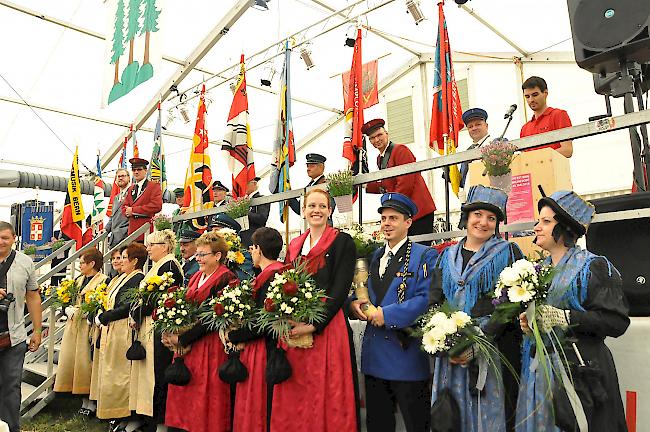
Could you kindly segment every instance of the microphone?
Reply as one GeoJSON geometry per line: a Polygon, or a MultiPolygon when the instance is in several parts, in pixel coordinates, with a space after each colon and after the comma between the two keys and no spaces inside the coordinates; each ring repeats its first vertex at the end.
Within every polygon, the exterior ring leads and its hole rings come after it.
{"type": "Polygon", "coordinates": [[[506,119],[512,116],[512,115],[517,108],[517,106],[516,104],[512,104],[504,116],[504,119],[506,119]]]}

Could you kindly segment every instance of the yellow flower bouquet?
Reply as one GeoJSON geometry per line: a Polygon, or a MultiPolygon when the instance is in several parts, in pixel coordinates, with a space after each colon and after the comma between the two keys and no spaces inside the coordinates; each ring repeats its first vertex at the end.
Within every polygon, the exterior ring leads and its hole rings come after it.
{"type": "Polygon", "coordinates": [[[132,304],[147,304],[156,303],[162,294],[171,286],[177,284],[174,280],[172,272],[166,272],[161,275],[153,275],[141,281],[138,287],[130,289],[127,295],[128,298],[132,304]]]}
{"type": "Polygon", "coordinates": [[[47,287],[44,293],[46,297],[53,296],[54,300],[53,301],[54,306],[64,308],[75,304],[79,293],[79,287],[75,280],[71,279],[64,279],[59,286],[52,287],[52,286],[47,287]]]}
{"type": "Polygon", "coordinates": [[[94,317],[101,311],[106,311],[108,307],[108,297],[107,286],[105,283],[101,283],[93,289],[86,292],[81,304],[81,310],[87,317],[94,317]]]}

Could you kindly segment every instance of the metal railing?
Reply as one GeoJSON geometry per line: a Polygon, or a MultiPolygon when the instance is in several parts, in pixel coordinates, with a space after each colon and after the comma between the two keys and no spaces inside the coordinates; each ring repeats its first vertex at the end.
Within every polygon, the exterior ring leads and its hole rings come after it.
{"type": "MultiPolygon", "coordinates": [[[[519,150],[533,149],[552,143],[582,138],[650,123],[650,109],[614,117],[605,118],[593,122],[556,130],[510,141],[519,150]]],[[[470,162],[482,158],[478,148],[453,154],[411,163],[355,176],[353,181],[354,185],[361,185],[371,182],[403,175],[442,168],[464,162],[470,162]]],[[[315,188],[322,188],[327,185],[317,185],[251,199],[251,206],[275,203],[302,196],[308,191],[315,188]]],[[[196,212],[173,216],[173,222],[195,219],[226,211],[225,205],[196,212]]],[[[428,234],[420,240],[449,237],[453,234],[463,233],[463,231],[449,231],[444,233],[428,234]]],[[[526,224],[513,224],[511,231],[519,231],[531,228],[518,227],[526,224]]],[[[614,217],[621,212],[614,212],[608,217],[614,217]]]]}
{"type": "Polygon", "coordinates": [[[129,244],[136,239],[141,235],[150,230],[151,223],[146,223],[140,227],[135,231],[131,234],[126,237],[120,242],[115,246],[106,252],[103,257],[104,263],[110,261],[111,254],[116,250],[117,250],[123,246],[129,244]]]}

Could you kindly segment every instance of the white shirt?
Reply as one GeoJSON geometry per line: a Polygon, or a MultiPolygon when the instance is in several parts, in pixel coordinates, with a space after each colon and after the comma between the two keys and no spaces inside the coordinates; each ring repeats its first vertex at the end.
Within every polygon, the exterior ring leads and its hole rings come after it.
{"type": "Polygon", "coordinates": [[[208,275],[207,275],[204,273],[202,273],[198,282],[198,288],[202,287],[205,283],[212,275],[215,272],[213,272],[208,275]]]}
{"type": "Polygon", "coordinates": [[[314,179],[311,179],[310,183],[307,185],[310,186],[314,185],[325,175],[321,175],[314,179]]]}
{"type": "MultiPolygon", "coordinates": [[[[303,256],[307,256],[307,255],[310,251],[312,247],[311,244],[311,232],[310,234],[305,240],[301,251],[301,255],[303,256]]],[[[320,237],[319,237],[314,244],[315,247],[316,245],[320,239],[320,237]]]]}
{"type": "Polygon", "coordinates": [[[387,267],[388,263],[388,258],[389,252],[392,252],[394,259],[394,257],[402,246],[405,244],[408,239],[408,235],[390,250],[387,242],[385,246],[385,251],[379,262],[379,273],[381,277],[383,277],[387,267]]]}
{"type": "Polygon", "coordinates": [[[140,196],[142,194],[143,190],[143,185],[146,180],[146,178],[144,178],[144,179],[140,181],[135,183],[136,184],[138,188],[138,192],[136,198],[140,196]]]}

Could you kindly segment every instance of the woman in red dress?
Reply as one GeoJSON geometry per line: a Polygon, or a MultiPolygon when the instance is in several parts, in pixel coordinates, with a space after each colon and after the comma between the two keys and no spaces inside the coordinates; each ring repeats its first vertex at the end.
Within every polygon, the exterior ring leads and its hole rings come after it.
{"type": "MultiPolygon", "coordinates": [[[[230,386],[219,378],[218,367],[228,359],[218,333],[209,331],[206,326],[199,322],[193,328],[179,336],[164,334],[163,343],[171,349],[190,348],[189,352],[184,355],[184,361],[191,374],[191,381],[185,386],[168,385],[166,425],[192,432],[219,432],[231,430],[231,413],[230,386]]],[[[228,247],[224,239],[217,232],[207,232],[196,240],[197,248],[196,257],[200,269],[190,280],[185,298],[189,301],[198,304],[213,296],[232,281],[237,281],[236,277],[225,265],[228,247]]]]}
{"type": "Polygon", "coordinates": [[[291,338],[307,334],[313,334],[313,346],[307,349],[299,348],[288,348],[287,354],[292,370],[292,376],[286,381],[274,387],[271,431],[294,431],[345,432],[359,430],[356,391],[356,371],[350,336],[351,332],[342,308],[350,289],[353,277],[356,257],[356,248],[350,236],[328,225],[328,219],[332,212],[329,193],[319,189],[314,189],[305,195],[303,212],[310,229],[290,243],[285,262],[290,263],[301,257],[308,260],[308,269],[313,276],[318,287],[325,290],[328,297],[325,321],[314,325],[303,323],[296,323],[291,331],[291,338]]]}
{"type": "MultiPolygon", "coordinates": [[[[233,428],[233,432],[268,431],[271,412],[271,406],[273,386],[268,384],[265,375],[267,360],[267,351],[278,350],[277,341],[267,334],[244,327],[227,333],[229,341],[234,344],[245,344],[240,356],[241,362],[246,366],[249,375],[246,380],[237,384],[235,398],[233,428]]],[[[256,304],[259,309],[263,308],[266,293],[275,274],[285,268],[284,264],[277,260],[283,246],[282,235],[274,228],[262,227],[253,232],[250,250],[254,266],[261,269],[260,274],[255,278],[253,287],[256,304]]]]}

